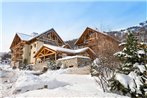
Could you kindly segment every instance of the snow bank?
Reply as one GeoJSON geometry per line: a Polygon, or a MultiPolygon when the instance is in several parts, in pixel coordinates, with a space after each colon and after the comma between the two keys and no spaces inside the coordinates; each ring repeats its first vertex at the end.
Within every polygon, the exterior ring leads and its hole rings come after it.
{"type": "MultiPolygon", "coordinates": [[[[52,72],[48,72],[42,75],[41,74],[42,80],[44,76],[44,80],[46,78],[46,80],[44,81],[49,81],[53,80],[53,84],[51,82],[50,85],[53,85],[56,84],[56,87],[47,89],[48,88],[42,89],[29,91],[24,93],[18,94],[14,96],[15,98],[34,97],[68,97],[66,98],[73,97],[88,97],[105,98],[109,97],[116,98],[129,98],[127,97],[122,96],[115,94],[109,93],[105,93],[100,89],[98,84],[96,83],[94,78],[89,75],[83,75],[67,74],[63,74],[64,72],[62,74],[57,74],[56,71],[50,71],[52,72]],[[60,83],[56,81],[61,81],[60,83]],[[47,78],[45,77],[49,77],[47,78]]],[[[60,70],[60,73],[61,73],[62,70],[60,70]]]]}
{"type": "Polygon", "coordinates": [[[10,93],[8,97],[10,96],[10,98],[17,98],[36,97],[76,97],[88,97],[105,98],[110,97],[115,98],[119,97],[120,98],[129,98],[115,94],[102,92],[104,91],[99,87],[98,83],[95,82],[95,78],[91,77],[91,75],[84,75],[70,74],[66,74],[70,72],[71,72],[71,68],[68,69],[63,69],[52,71],[49,70],[45,73],[39,76],[33,75],[34,72],[33,71],[19,70],[10,70],[15,73],[15,77],[13,76],[10,78],[15,78],[15,82],[16,81],[12,86],[12,91],[10,92],[4,92],[6,93],[10,93]],[[13,94],[13,95],[11,94],[12,92],[13,94]]]}
{"type": "Polygon", "coordinates": [[[41,79],[34,75],[26,73],[21,74],[21,77],[18,78],[14,86],[13,87],[14,90],[13,91],[14,94],[21,92],[26,92],[24,91],[32,90],[40,88],[42,88],[43,85],[42,85],[40,81],[41,81],[41,79]]]}
{"type": "Polygon", "coordinates": [[[0,64],[0,70],[12,70],[11,66],[10,65],[0,64]]]}
{"type": "Polygon", "coordinates": [[[40,89],[45,88],[51,89],[59,87],[62,87],[68,85],[67,83],[61,82],[53,78],[45,77],[47,74],[43,76],[37,76],[30,73],[24,72],[22,72],[18,78],[15,84],[14,86],[13,84],[13,94],[26,92],[27,91],[40,89]]]}
{"type": "Polygon", "coordinates": [[[56,97],[54,98],[58,97],[56,98],[63,98],[61,97],[66,98],[129,98],[129,97],[117,95],[116,94],[108,93],[100,92],[100,90],[97,94],[96,91],[92,93],[91,91],[87,92],[79,92],[79,91],[66,88],[56,88],[58,89],[51,90],[47,89],[37,90],[31,91],[21,94],[20,94],[14,97],[17,98],[43,98],[41,97],[46,98],[51,98],[56,97]]]}

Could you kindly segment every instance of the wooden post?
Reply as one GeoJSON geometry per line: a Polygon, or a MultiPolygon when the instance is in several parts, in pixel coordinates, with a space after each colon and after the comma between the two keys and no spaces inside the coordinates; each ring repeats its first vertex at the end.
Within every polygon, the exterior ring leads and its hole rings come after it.
{"type": "Polygon", "coordinates": [[[55,61],[57,58],[57,53],[55,53],[55,61]]]}
{"type": "Polygon", "coordinates": [[[44,55],[44,60],[43,60],[45,63],[45,57],[44,55]]]}
{"type": "Polygon", "coordinates": [[[35,63],[36,65],[37,58],[35,56],[35,63]]]}

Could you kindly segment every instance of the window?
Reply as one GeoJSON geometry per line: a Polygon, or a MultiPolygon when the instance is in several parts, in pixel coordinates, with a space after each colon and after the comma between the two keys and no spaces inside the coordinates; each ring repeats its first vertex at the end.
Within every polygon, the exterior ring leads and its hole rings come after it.
{"type": "Polygon", "coordinates": [[[34,47],[36,47],[36,44],[34,44],[34,47]]]}
{"type": "Polygon", "coordinates": [[[35,54],[35,51],[32,53],[35,54]]]}
{"type": "Polygon", "coordinates": [[[49,34],[48,33],[48,38],[51,39],[51,35],[49,34]]]}
{"type": "Polygon", "coordinates": [[[32,46],[31,44],[31,48],[32,50],[32,46]]]}
{"type": "Polygon", "coordinates": [[[69,68],[73,67],[73,65],[70,65],[69,68]]]}
{"type": "Polygon", "coordinates": [[[94,32],[90,32],[89,36],[90,38],[94,37],[94,32]]]}

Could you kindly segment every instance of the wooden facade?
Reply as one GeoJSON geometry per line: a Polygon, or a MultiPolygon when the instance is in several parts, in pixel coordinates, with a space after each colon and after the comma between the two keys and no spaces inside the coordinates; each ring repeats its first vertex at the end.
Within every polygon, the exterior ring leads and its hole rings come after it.
{"type": "Polygon", "coordinates": [[[102,56],[107,55],[105,54],[111,55],[117,51],[121,50],[120,49],[119,45],[120,43],[119,41],[104,33],[102,33],[98,31],[92,29],[88,27],[86,29],[80,37],[75,43],[75,45],[79,48],[88,47],[92,49],[97,55],[98,56],[102,56]]]}
{"type": "Polygon", "coordinates": [[[25,44],[29,44],[27,42],[21,39],[18,35],[19,34],[16,34],[10,47],[12,55],[11,60],[15,62],[15,63],[18,62],[22,62],[23,58],[22,56],[23,52],[23,48],[25,44]]]}
{"type": "MultiPolygon", "coordinates": [[[[56,32],[54,29],[51,29],[38,35],[33,37],[34,36],[28,35],[27,34],[25,38],[24,35],[25,35],[24,33],[22,37],[21,34],[16,33],[15,37],[14,38],[10,47],[12,54],[12,56],[11,61],[12,59],[13,63],[16,63],[16,62],[23,63],[26,59],[27,61],[27,63],[31,63],[35,62],[34,60],[34,56],[37,51],[41,48],[43,44],[48,44],[58,46],[62,46],[66,44],[64,42],[56,32]]],[[[49,52],[46,52],[48,50],[42,50],[45,51],[44,54],[45,52],[47,56],[49,54],[49,52]]],[[[12,64],[14,65],[16,64],[12,64]]]]}
{"type": "Polygon", "coordinates": [[[30,40],[29,39],[29,43],[32,43],[36,41],[40,41],[46,44],[49,44],[57,46],[61,46],[65,44],[64,42],[59,35],[58,35],[54,29],[51,29],[47,31],[42,33],[42,34],[39,35],[35,37],[30,40]]]}

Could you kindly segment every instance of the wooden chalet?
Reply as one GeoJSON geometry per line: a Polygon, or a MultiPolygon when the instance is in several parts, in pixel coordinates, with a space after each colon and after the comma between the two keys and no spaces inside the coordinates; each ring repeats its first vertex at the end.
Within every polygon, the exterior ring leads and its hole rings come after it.
{"type": "Polygon", "coordinates": [[[64,47],[55,46],[47,44],[44,44],[38,51],[35,55],[35,56],[33,57],[37,59],[35,61],[40,63],[40,62],[48,60],[56,60],[63,57],[67,56],[82,55],[88,56],[92,59],[95,59],[96,58],[96,54],[88,47],[87,47],[80,49],[75,50],[63,48],[64,47]]]}
{"type": "Polygon", "coordinates": [[[92,49],[97,55],[98,56],[103,56],[107,54],[111,55],[117,51],[121,50],[120,49],[119,45],[120,43],[119,41],[110,36],[105,33],[100,32],[96,30],[92,29],[88,27],[87,27],[80,37],[75,43],[75,46],[76,44],[77,48],[81,48],[88,47],[92,49]]]}
{"type": "Polygon", "coordinates": [[[61,46],[65,45],[64,41],[63,41],[53,28],[40,34],[39,35],[35,33],[32,33],[32,35],[29,35],[21,33],[16,33],[16,34],[14,38],[10,47],[12,54],[12,65],[20,66],[19,65],[20,63],[24,63],[28,64],[29,63],[33,64],[35,63],[35,59],[34,56],[36,53],[40,48],[44,44],[48,44],[56,46],[61,46]]]}
{"type": "Polygon", "coordinates": [[[18,66],[21,64],[35,64],[49,60],[55,60],[68,56],[73,56],[78,55],[87,56],[94,60],[96,57],[106,55],[104,54],[108,54],[111,55],[107,52],[111,52],[112,54],[120,49],[119,48],[118,44],[121,43],[117,40],[106,34],[92,29],[88,27],[86,29],[80,37],[75,43],[75,46],[78,48],[75,50],[71,49],[71,46],[63,41],[53,28],[40,34],[34,33],[31,34],[33,35],[29,35],[21,33],[16,33],[16,34],[10,47],[10,48],[12,52],[12,65],[17,66],[18,66]]]}

